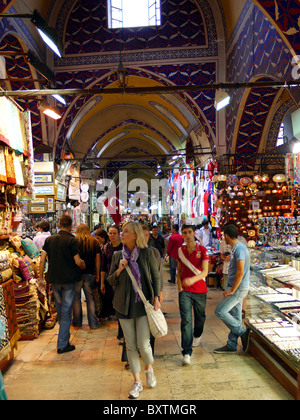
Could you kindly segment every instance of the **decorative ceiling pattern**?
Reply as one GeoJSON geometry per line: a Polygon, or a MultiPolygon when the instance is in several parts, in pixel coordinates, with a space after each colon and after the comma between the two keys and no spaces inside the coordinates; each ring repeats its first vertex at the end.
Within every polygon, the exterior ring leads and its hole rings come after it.
{"type": "Polygon", "coordinates": [[[119,29],[109,29],[107,18],[107,3],[96,0],[79,0],[76,3],[69,17],[65,33],[65,55],[86,54],[97,52],[109,52],[121,50],[135,50],[191,47],[206,46],[206,40],[205,25],[201,16],[193,1],[189,0],[174,1],[168,0],[161,0],[161,12],[163,25],[159,26],[119,29]]]}
{"type": "MultiPolygon", "coordinates": [[[[232,82],[253,81],[264,74],[272,78],[268,80],[290,80],[292,69],[292,55],[286,45],[261,11],[249,1],[246,6],[230,42],[227,60],[228,80],[232,82]]],[[[230,105],[227,109],[227,146],[230,151],[231,144],[235,146],[231,153],[237,153],[243,151],[253,153],[258,152],[263,133],[263,129],[277,92],[277,89],[257,89],[250,92],[245,104],[242,101],[245,90],[241,89],[232,93],[232,100],[230,105]],[[236,128],[236,123],[240,123],[235,139],[234,132],[236,128]],[[257,102],[258,109],[253,112],[253,105],[257,102]],[[237,121],[237,116],[242,113],[241,122],[237,121]]],[[[300,97],[299,93],[294,89],[292,93],[300,97]]]]}
{"type": "MultiPolygon", "coordinates": [[[[248,156],[258,153],[262,136],[268,115],[278,91],[270,87],[269,89],[264,88],[260,89],[255,87],[249,94],[240,123],[236,148],[236,154],[248,156]]],[[[240,170],[251,170],[253,166],[247,167],[246,163],[241,163],[240,170]]]]}
{"type": "MultiPolygon", "coordinates": [[[[107,26],[106,0],[52,0],[48,11],[43,1],[43,12],[63,36],[65,44],[65,53],[62,59],[54,57],[54,61],[48,61],[56,73],[58,86],[64,88],[110,87],[116,85],[112,73],[118,66],[121,50],[123,63],[134,78],[138,78],[146,87],[150,82],[166,86],[174,85],[212,83],[219,81],[225,63],[222,57],[220,28],[226,20],[216,20],[216,6],[222,11],[222,0],[162,0],[162,26],[158,27],[109,30],[107,26]]],[[[249,0],[236,27],[226,45],[227,53],[227,81],[248,81],[261,77],[289,80],[291,76],[291,63],[292,53],[300,54],[299,28],[300,0],[253,0],[249,0]]],[[[271,114],[274,107],[271,91],[267,90],[249,91],[249,97],[245,97],[245,90],[236,90],[233,94],[232,102],[226,113],[227,137],[227,151],[231,151],[232,144],[240,151],[252,152],[259,150],[266,119],[275,117],[271,114]],[[261,114],[257,119],[258,128],[252,124],[255,105],[261,114]]],[[[211,148],[220,143],[217,117],[213,106],[214,91],[173,94],[169,106],[165,104],[175,119],[180,111],[187,121],[180,134],[168,137],[162,131],[155,132],[155,123],[140,121],[141,130],[152,130],[161,141],[168,144],[171,151],[178,143],[184,146],[184,141],[191,132],[204,131],[211,148]]],[[[87,110],[86,114],[80,113],[90,101],[89,97],[68,97],[66,107],[59,105],[64,116],[58,125],[56,135],[50,142],[56,144],[56,156],[60,156],[71,126],[87,124],[96,116],[92,110],[87,110]]],[[[44,54],[25,21],[0,19],[0,49],[20,48],[18,37],[28,49],[33,49],[41,59],[44,54]]],[[[47,125],[34,100],[18,102],[32,111],[34,144],[38,145],[46,139],[47,125]]],[[[9,77],[20,77],[30,79],[35,72],[21,56],[7,58],[7,72],[9,77]]],[[[0,11],[29,11],[29,6],[20,0],[0,0],[0,11]]],[[[117,130],[128,128],[126,122],[136,120],[135,111],[139,108],[133,107],[133,115],[123,117],[117,130]]],[[[11,83],[11,89],[39,87],[28,80],[27,84],[11,83]]],[[[85,155],[102,137],[101,127],[92,144],[86,141],[85,155]]],[[[31,0],[30,7],[40,9],[40,1],[31,0]]],[[[290,91],[296,101],[300,100],[298,89],[290,91]]],[[[162,98],[158,96],[151,101],[159,103],[162,98]]],[[[117,129],[111,129],[110,134],[115,135],[117,129]]],[[[141,106],[146,102],[141,98],[141,106]]],[[[107,138],[108,128],[104,132],[107,138]]],[[[72,142],[72,135],[67,138],[72,142]]],[[[227,28],[222,28],[224,34],[227,28]]]]}
{"type": "MultiPolygon", "coordinates": [[[[146,80],[150,78],[158,82],[162,85],[166,85],[191,84],[191,82],[199,84],[207,84],[215,81],[216,74],[215,63],[207,63],[203,64],[195,65],[194,64],[162,66],[147,67],[143,70],[127,67],[131,76],[138,76],[146,80]]],[[[212,133],[215,133],[215,110],[213,105],[214,91],[203,91],[201,92],[186,94],[180,93],[176,95],[181,101],[205,127],[207,135],[213,146],[214,140],[212,133]]],[[[57,85],[62,88],[79,87],[100,87],[104,88],[115,82],[114,77],[110,72],[107,77],[104,70],[99,71],[71,73],[68,80],[66,73],[57,73],[57,85]]],[[[57,143],[57,152],[61,150],[63,146],[69,126],[72,121],[89,97],[80,97],[65,114],[65,119],[61,124],[60,131],[57,143]]]]}
{"type": "Polygon", "coordinates": [[[275,24],[280,32],[284,35],[294,51],[299,55],[300,49],[300,22],[299,18],[300,14],[300,5],[299,0],[276,0],[274,1],[266,0],[253,1],[260,5],[263,9],[265,13],[275,24]]]}

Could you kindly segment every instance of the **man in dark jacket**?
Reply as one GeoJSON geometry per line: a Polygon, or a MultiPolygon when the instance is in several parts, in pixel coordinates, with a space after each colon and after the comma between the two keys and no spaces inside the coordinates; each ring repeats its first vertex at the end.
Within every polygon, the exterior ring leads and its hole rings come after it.
{"type": "Polygon", "coordinates": [[[69,343],[70,335],[70,330],[72,315],[72,310],[75,293],[75,283],[81,279],[81,269],[85,269],[85,262],[80,258],[79,253],[78,243],[75,238],[71,233],[72,227],[72,220],[70,216],[64,214],[59,221],[60,232],[47,238],[43,247],[41,255],[39,275],[40,275],[39,287],[45,287],[44,277],[44,273],[46,258],[48,258],[48,271],[46,275],[47,282],[51,283],[59,322],[60,326],[59,329],[57,345],[57,351],[59,354],[75,350],[75,346],[69,343]]]}

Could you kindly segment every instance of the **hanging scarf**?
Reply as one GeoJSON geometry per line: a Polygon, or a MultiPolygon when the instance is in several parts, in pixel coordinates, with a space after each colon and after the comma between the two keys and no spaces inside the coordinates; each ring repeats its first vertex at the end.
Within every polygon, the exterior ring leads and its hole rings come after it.
{"type": "MultiPolygon", "coordinates": [[[[137,260],[139,256],[140,250],[137,246],[134,248],[132,252],[124,245],[123,248],[123,256],[128,262],[133,275],[136,280],[138,285],[140,289],[142,289],[141,278],[141,276],[137,260]]],[[[137,291],[135,291],[135,302],[141,301],[141,299],[137,291]]]]}

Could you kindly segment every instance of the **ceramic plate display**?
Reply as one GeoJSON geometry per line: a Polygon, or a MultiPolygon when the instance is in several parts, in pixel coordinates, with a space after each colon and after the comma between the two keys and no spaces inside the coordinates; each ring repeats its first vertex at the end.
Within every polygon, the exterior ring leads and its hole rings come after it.
{"type": "Polygon", "coordinates": [[[226,175],[218,175],[218,181],[226,181],[227,177],[226,175]]]}
{"type": "Polygon", "coordinates": [[[259,175],[255,175],[253,179],[254,182],[257,183],[261,182],[262,181],[262,177],[259,175]]]}
{"type": "Polygon", "coordinates": [[[269,181],[270,178],[269,177],[267,174],[264,174],[264,176],[263,174],[261,178],[262,182],[266,182],[265,183],[269,181]]]}
{"type": "Polygon", "coordinates": [[[85,203],[88,201],[89,197],[89,196],[88,192],[82,192],[80,198],[81,196],[81,201],[85,203]]]}
{"type": "Polygon", "coordinates": [[[267,194],[266,193],[264,190],[260,190],[259,192],[258,190],[257,196],[262,197],[263,197],[267,194]]]}
{"type": "Polygon", "coordinates": [[[81,186],[80,184],[82,192],[87,192],[89,189],[89,185],[87,183],[81,182],[81,186]]]}
{"type": "Polygon", "coordinates": [[[84,213],[86,213],[88,210],[88,203],[84,202],[83,201],[80,205],[80,210],[84,213]]]}
{"type": "Polygon", "coordinates": [[[254,240],[250,240],[249,242],[248,240],[248,247],[253,248],[256,246],[256,242],[254,240]]]}
{"type": "Polygon", "coordinates": [[[249,186],[252,182],[252,180],[251,179],[247,177],[244,177],[240,179],[240,181],[241,185],[245,186],[249,186]]]}
{"type": "Polygon", "coordinates": [[[273,181],[278,183],[285,182],[286,178],[287,177],[283,174],[278,174],[273,177],[273,181]]]}
{"type": "Polygon", "coordinates": [[[239,182],[239,180],[237,176],[235,175],[228,175],[227,179],[226,180],[227,185],[233,186],[231,185],[237,185],[239,182]]]}

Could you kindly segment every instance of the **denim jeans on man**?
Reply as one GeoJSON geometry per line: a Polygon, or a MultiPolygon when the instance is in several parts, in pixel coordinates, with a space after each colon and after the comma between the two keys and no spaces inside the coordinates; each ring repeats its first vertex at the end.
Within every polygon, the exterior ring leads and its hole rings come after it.
{"type": "Polygon", "coordinates": [[[72,317],[72,311],[75,293],[75,281],[70,283],[62,284],[58,284],[52,283],[52,288],[60,327],[59,328],[57,347],[58,349],[62,349],[68,346],[70,337],[70,329],[72,317]]]}
{"type": "Polygon", "coordinates": [[[169,262],[170,270],[171,282],[174,283],[176,282],[176,274],[177,264],[177,260],[169,256],[169,262]]]}
{"type": "Polygon", "coordinates": [[[197,338],[201,336],[203,332],[206,317],[205,312],[207,293],[194,293],[183,290],[179,294],[179,306],[181,318],[181,339],[182,353],[183,355],[187,354],[191,356],[192,352],[193,337],[197,338]],[[194,331],[193,328],[193,319],[192,312],[194,308],[194,331]]]}
{"type": "Polygon", "coordinates": [[[249,290],[249,286],[243,287],[240,286],[232,295],[229,295],[220,302],[217,306],[215,310],[216,316],[223,321],[226,326],[230,329],[227,345],[231,350],[236,350],[237,346],[238,338],[242,336],[247,330],[242,326],[242,304],[244,299],[247,295],[249,290]]]}
{"type": "Polygon", "coordinates": [[[98,323],[96,312],[95,302],[94,304],[93,289],[95,280],[93,279],[95,278],[93,274],[82,274],[80,282],[76,282],[75,295],[74,303],[73,308],[73,326],[77,327],[81,327],[82,323],[82,314],[81,293],[82,287],[86,298],[88,323],[90,328],[94,328],[97,327],[98,323]]]}

